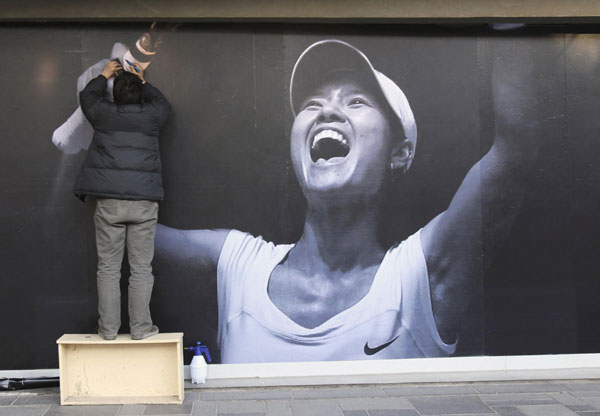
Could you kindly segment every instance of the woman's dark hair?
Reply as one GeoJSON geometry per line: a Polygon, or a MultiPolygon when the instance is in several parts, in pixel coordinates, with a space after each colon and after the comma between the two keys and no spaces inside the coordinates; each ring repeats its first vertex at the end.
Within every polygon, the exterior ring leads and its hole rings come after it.
{"type": "Polygon", "coordinates": [[[142,80],[136,75],[128,72],[124,72],[115,78],[113,89],[114,102],[119,105],[132,104],[141,104],[143,95],[142,92],[142,80]]]}

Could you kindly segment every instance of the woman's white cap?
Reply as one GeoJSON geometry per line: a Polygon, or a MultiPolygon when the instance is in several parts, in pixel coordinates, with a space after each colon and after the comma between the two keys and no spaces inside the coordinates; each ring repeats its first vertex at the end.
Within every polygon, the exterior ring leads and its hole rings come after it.
{"type": "MultiPolygon", "coordinates": [[[[353,70],[374,80],[374,85],[378,85],[393,112],[398,118],[403,129],[405,137],[413,144],[413,155],[417,139],[417,129],[415,119],[409,103],[405,95],[395,82],[374,68],[369,60],[360,50],[349,44],[339,40],[323,40],[312,44],[302,53],[296,62],[292,74],[290,84],[290,103],[295,117],[306,96],[315,89],[326,75],[337,70],[353,70]]],[[[406,167],[410,167],[411,159],[406,167]]]]}

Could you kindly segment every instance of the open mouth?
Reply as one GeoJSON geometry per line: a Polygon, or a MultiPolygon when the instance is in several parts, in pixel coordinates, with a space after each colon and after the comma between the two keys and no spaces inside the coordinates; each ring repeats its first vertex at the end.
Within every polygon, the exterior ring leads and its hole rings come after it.
{"type": "Polygon", "coordinates": [[[326,161],[338,157],[342,158],[348,155],[350,148],[348,141],[342,134],[336,131],[327,129],[322,131],[315,135],[311,147],[310,153],[312,161],[316,162],[322,159],[326,161]]]}

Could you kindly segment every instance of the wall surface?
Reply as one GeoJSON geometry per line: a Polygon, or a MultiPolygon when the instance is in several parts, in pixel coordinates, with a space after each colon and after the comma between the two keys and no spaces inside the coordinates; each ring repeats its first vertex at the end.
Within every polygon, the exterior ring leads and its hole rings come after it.
{"type": "MultiPolygon", "coordinates": [[[[156,279],[151,307],[154,319],[163,332],[185,332],[185,344],[205,341],[219,362],[216,270],[207,270],[193,261],[204,253],[195,246],[169,239],[169,230],[238,229],[277,243],[296,243],[302,234],[307,202],[299,188],[290,156],[290,129],[294,120],[289,103],[289,82],[294,64],[304,49],[317,40],[335,38],[351,43],[365,53],[375,67],[396,82],[405,92],[416,118],[419,140],[410,171],[390,184],[381,219],[384,225],[380,243],[387,248],[417,231],[448,206],[468,171],[490,149],[508,108],[499,107],[497,92],[504,82],[524,90],[524,107],[552,115],[538,120],[522,117],[506,131],[512,133],[524,125],[543,140],[528,173],[519,180],[526,190],[522,203],[508,204],[507,212],[518,211],[513,225],[498,235],[498,249],[485,272],[475,273],[458,333],[457,355],[503,355],[600,352],[599,256],[600,162],[597,73],[600,68],[600,36],[589,26],[546,26],[499,32],[485,25],[475,26],[228,23],[184,23],[173,32],[165,32],[161,49],[147,71],[147,80],[159,87],[172,105],[172,114],[160,138],[166,196],[160,204],[159,231],[154,267],[156,279]],[[510,64],[500,75],[496,69],[501,61],[510,64]],[[538,93],[528,87],[542,84],[538,93]]],[[[82,205],[70,192],[87,151],[62,153],[51,141],[53,133],[77,108],[77,79],[87,68],[110,56],[115,41],[131,46],[150,23],[53,23],[6,23],[0,26],[0,48],[6,57],[0,79],[5,98],[0,105],[0,241],[0,313],[3,317],[0,347],[0,369],[52,368],[57,366],[56,341],[63,333],[93,333],[96,325],[96,299],[93,203],[82,205]]],[[[254,349],[247,355],[247,361],[270,361],[272,357],[259,357],[254,349]]],[[[486,257],[485,248],[462,253],[468,257],[486,257]]],[[[126,310],[124,306],[122,332],[128,332],[126,310]]]]}
{"type": "Polygon", "coordinates": [[[270,19],[274,20],[309,19],[313,21],[327,19],[338,20],[392,20],[397,21],[467,20],[486,21],[493,19],[563,21],[567,18],[576,19],[581,22],[596,22],[600,13],[600,4],[595,0],[577,0],[568,2],[557,0],[506,0],[502,1],[486,0],[401,0],[397,1],[381,0],[362,1],[356,0],[253,0],[207,0],[201,1],[179,0],[149,0],[142,2],[129,2],[110,0],[100,2],[84,2],[69,0],[57,0],[50,2],[42,0],[18,1],[11,0],[3,2],[0,18],[8,20],[129,20],[133,19],[150,20],[160,19],[169,20],[215,20],[226,19],[261,20],[270,19]]]}

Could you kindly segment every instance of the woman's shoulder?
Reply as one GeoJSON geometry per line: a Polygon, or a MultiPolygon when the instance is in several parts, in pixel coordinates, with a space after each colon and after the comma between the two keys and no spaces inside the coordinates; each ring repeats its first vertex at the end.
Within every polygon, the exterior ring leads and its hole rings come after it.
{"type": "Polygon", "coordinates": [[[268,261],[268,259],[278,255],[282,251],[287,251],[291,248],[292,244],[276,244],[270,241],[265,240],[261,235],[255,236],[250,233],[234,229],[229,231],[222,249],[219,263],[229,262],[233,261],[237,263],[241,262],[246,263],[254,261],[268,261]]]}
{"type": "Polygon", "coordinates": [[[405,238],[405,239],[399,242],[395,242],[388,250],[386,255],[390,257],[414,256],[419,257],[423,257],[423,251],[422,247],[421,238],[422,229],[419,230],[405,238]]]}

